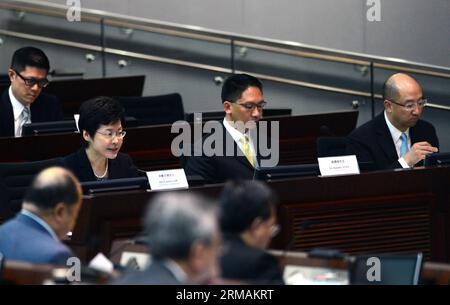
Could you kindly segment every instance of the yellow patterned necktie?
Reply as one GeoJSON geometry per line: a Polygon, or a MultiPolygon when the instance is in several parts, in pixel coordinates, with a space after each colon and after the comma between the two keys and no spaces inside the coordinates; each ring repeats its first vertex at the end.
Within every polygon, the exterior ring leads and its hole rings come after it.
{"type": "Polygon", "coordinates": [[[250,148],[249,141],[248,137],[245,134],[242,138],[242,144],[243,142],[242,149],[243,147],[243,152],[250,164],[254,167],[254,161],[252,152],[250,148]]]}

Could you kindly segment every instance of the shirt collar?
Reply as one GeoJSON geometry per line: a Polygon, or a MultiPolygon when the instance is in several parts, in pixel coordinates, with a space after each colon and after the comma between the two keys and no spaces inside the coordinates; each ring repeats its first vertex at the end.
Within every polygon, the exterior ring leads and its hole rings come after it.
{"type": "Polygon", "coordinates": [[[228,132],[229,132],[235,142],[242,142],[242,139],[245,134],[249,139],[250,141],[250,137],[248,133],[242,134],[244,133],[242,133],[231,125],[226,119],[224,117],[223,124],[228,132]]]}
{"type": "Polygon", "coordinates": [[[166,267],[180,283],[186,283],[188,278],[187,275],[181,267],[174,261],[170,259],[165,259],[163,262],[163,263],[166,267]]]}
{"type": "MultiPolygon", "coordinates": [[[[397,143],[399,140],[403,132],[399,130],[390,122],[388,116],[387,118],[386,110],[384,113],[385,120],[390,132],[393,139],[394,143],[397,143]]],[[[407,136],[408,139],[409,137],[409,128],[404,132],[407,136]]]]}
{"type": "Polygon", "coordinates": [[[33,213],[26,210],[21,210],[21,214],[26,216],[32,219],[43,227],[55,240],[59,241],[59,239],[53,229],[43,220],[39,217],[33,213]]]}
{"type": "Polygon", "coordinates": [[[17,120],[22,113],[22,112],[25,107],[24,105],[17,100],[13,94],[11,85],[9,88],[9,97],[13,108],[14,120],[17,120]]]}

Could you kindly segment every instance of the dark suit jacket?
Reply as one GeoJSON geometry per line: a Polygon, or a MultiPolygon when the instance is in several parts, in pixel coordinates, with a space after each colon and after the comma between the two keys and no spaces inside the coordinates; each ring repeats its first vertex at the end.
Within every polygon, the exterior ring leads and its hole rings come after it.
{"type": "MultiPolygon", "coordinates": [[[[401,168],[393,139],[385,120],[384,115],[384,111],[375,118],[356,129],[348,136],[349,152],[355,154],[359,162],[373,162],[376,169],[401,168]]],[[[439,147],[439,143],[435,129],[431,124],[420,119],[415,126],[409,129],[409,133],[411,140],[411,145],[417,142],[426,141],[435,147],[439,147]]],[[[420,166],[422,162],[416,165],[420,166]]]]}
{"type": "Polygon", "coordinates": [[[177,279],[173,274],[161,261],[155,261],[150,264],[148,268],[142,271],[138,271],[134,270],[126,271],[121,278],[112,283],[118,285],[179,285],[184,284],[177,280],[177,279]]]}
{"type": "MultiPolygon", "coordinates": [[[[97,179],[95,176],[90,163],[86,154],[85,148],[83,147],[76,152],[67,156],[62,159],[62,166],[72,171],[76,175],[80,182],[91,181],[96,181],[97,179]]],[[[115,159],[108,159],[108,179],[131,178],[139,176],[139,173],[132,160],[127,154],[121,153],[119,152],[115,159]]]]}
{"type": "MultiPolygon", "coordinates": [[[[37,122],[58,121],[65,119],[61,111],[58,101],[55,96],[41,93],[35,101],[30,105],[31,115],[31,122],[37,122]]],[[[14,128],[14,118],[12,105],[9,96],[9,88],[2,93],[0,104],[0,137],[15,137],[14,128]]]]}
{"type": "Polygon", "coordinates": [[[226,234],[224,236],[224,252],[220,259],[220,262],[222,277],[226,279],[239,280],[252,284],[284,284],[281,271],[278,262],[275,257],[264,251],[259,249],[247,246],[240,238],[239,236],[226,234]]]}
{"type": "Polygon", "coordinates": [[[66,265],[67,259],[73,255],[70,249],[65,245],[59,241],[55,240],[46,229],[33,219],[23,214],[18,214],[16,217],[3,224],[0,228],[0,252],[4,255],[6,259],[24,261],[37,264],[57,264],[66,265]]]}
{"type": "MultiPolygon", "coordinates": [[[[200,176],[204,179],[206,183],[221,183],[227,180],[235,180],[239,179],[250,180],[254,178],[254,169],[247,159],[242,153],[236,143],[223,125],[222,123],[223,133],[223,138],[224,142],[223,147],[223,151],[221,156],[215,155],[211,156],[207,156],[203,154],[200,156],[194,156],[194,147],[197,145],[202,145],[211,135],[204,136],[202,142],[198,142],[192,146],[191,153],[192,156],[186,156],[182,158],[182,165],[187,176],[196,175],[200,176]],[[232,143],[234,152],[233,156],[226,156],[226,147],[225,143],[232,143]],[[237,155],[238,150],[241,155],[237,155]]],[[[261,158],[257,154],[258,164],[261,158]]]]}

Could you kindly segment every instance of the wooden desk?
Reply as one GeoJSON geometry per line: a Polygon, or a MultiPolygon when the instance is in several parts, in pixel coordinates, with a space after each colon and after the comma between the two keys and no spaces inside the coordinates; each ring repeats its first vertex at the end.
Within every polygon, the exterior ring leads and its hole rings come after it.
{"type": "MultiPolygon", "coordinates": [[[[349,270],[350,265],[348,260],[340,259],[332,259],[312,258],[305,252],[294,252],[278,251],[274,250],[269,252],[278,259],[282,271],[288,265],[334,269],[345,271],[349,270]]],[[[450,285],[450,264],[435,263],[429,262],[425,262],[422,267],[421,278],[421,284],[444,285],[450,285]]]]}
{"type": "Polygon", "coordinates": [[[98,271],[84,267],[81,269],[80,276],[80,282],[75,282],[69,283],[66,276],[68,274],[73,274],[69,267],[65,266],[60,266],[45,264],[35,264],[19,261],[15,261],[7,260],[2,271],[0,278],[0,284],[27,285],[41,285],[49,281],[49,283],[68,284],[105,284],[118,274],[115,273],[111,275],[98,271]]]}
{"type": "MultiPolygon", "coordinates": [[[[282,229],[278,237],[273,240],[271,247],[275,249],[284,249],[294,251],[306,251],[316,247],[337,249],[352,255],[368,253],[407,253],[421,251],[428,261],[449,262],[450,245],[449,238],[449,217],[448,208],[450,204],[448,185],[450,178],[450,167],[445,168],[419,169],[399,171],[382,171],[342,177],[313,177],[275,181],[268,184],[279,194],[281,202],[279,219],[282,229]]],[[[108,193],[85,197],[78,221],[69,245],[84,259],[89,259],[98,252],[109,253],[112,241],[118,239],[131,238],[141,231],[141,221],[148,202],[156,192],[137,191],[108,193]]],[[[213,185],[193,188],[189,191],[195,191],[216,198],[224,185],[213,185]]]]}
{"type": "MultiPolygon", "coordinates": [[[[337,136],[346,136],[356,125],[358,112],[351,111],[323,114],[287,117],[271,118],[280,122],[280,164],[317,163],[316,140],[320,135],[324,128],[330,130],[337,136]]],[[[138,167],[144,170],[155,170],[181,167],[179,159],[171,154],[171,142],[178,134],[171,133],[171,125],[160,125],[158,126],[146,126],[127,129],[127,134],[121,151],[127,153],[131,156],[138,167]]],[[[77,133],[63,133],[59,134],[28,136],[19,138],[0,138],[0,146],[9,148],[0,150],[0,162],[21,162],[41,160],[65,156],[77,150],[83,143],[81,135],[77,133]]]]}
{"type": "Polygon", "coordinates": [[[53,279],[53,272],[54,266],[50,265],[37,265],[29,263],[16,261],[6,261],[2,273],[1,277],[0,282],[2,281],[6,284],[23,285],[41,285],[47,280],[53,279]]]}

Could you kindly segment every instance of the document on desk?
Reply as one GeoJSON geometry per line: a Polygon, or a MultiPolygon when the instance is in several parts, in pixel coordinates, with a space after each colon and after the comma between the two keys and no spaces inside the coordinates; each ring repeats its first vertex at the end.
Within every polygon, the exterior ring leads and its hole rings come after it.
{"type": "Polygon", "coordinates": [[[283,276],[284,280],[287,285],[348,285],[349,283],[348,272],[345,270],[333,269],[317,267],[310,267],[294,265],[285,265],[283,276]]]}

